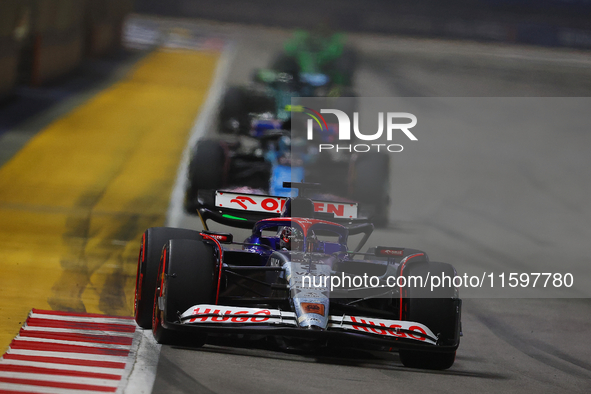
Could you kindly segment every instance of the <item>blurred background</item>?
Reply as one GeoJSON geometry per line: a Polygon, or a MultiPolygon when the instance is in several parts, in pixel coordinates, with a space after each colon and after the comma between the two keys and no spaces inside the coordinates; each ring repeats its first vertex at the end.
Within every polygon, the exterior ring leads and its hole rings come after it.
{"type": "Polygon", "coordinates": [[[7,96],[17,84],[39,85],[68,73],[77,68],[85,58],[94,58],[114,53],[121,46],[121,36],[125,17],[133,8],[133,0],[80,1],[74,0],[3,0],[0,4],[0,96],[7,96]]]}
{"type": "Polygon", "coordinates": [[[443,2],[435,0],[408,1],[404,0],[342,0],[283,2],[264,0],[221,0],[213,2],[193,0],[44,0],[3,0],[0,4],[0,98],[9,95],[17,84],[39,85],[75,69],[84,59],[112,54],[120,46],[123,22],[130,12],[154,15],[254,24],[286,28],[311,28],[328,21],[332,29],[342,31],[384,33],[428,37],[437,37],[577,48],[591,48],[591,0],[452,0],[443,2]]]}
{"type": "Polygon", "coordinates": [[[287,28],[311,28],[329,18],[335,29],[344,31],[389,33],[436,37],[459,38],[556,46],[563,46],[587,48],[591,46],[591,35],[589,21],[591,1],[587,0],[451,0],[447,1],[429,0],[410,1],[406,0],[329,0],[320,2],[311,0],[292,2],[223,0],[210,3],[194,0],[172,0],[165,3],[157,0],[137,0],[134,5],[137,12],[172,16],[195,17],[223,21],[261,24],[287,28]]]}

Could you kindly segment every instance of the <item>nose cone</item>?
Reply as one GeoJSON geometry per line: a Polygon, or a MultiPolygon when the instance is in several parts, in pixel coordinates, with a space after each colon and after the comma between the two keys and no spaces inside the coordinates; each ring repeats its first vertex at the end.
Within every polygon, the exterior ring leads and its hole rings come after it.
{"type": "Polygon", "coordinates": [[[328,298],[323,296],[322,294],[318,294],[318,297],[313,298],[309,297],[302,298],[298,297],[294,298],[294,303],[298,325],[303,328],[315,329],[320,330],[324,330],[327,328],[328,320],[328,311],[329,305],[328,298]]]}
{"type": "Polygon", "coordinates": [[[326,264],[322,264],[318,262],[310,262],[302,260],[301,262],[292,261],[284,265],[292,299],[294,309],[299,327],[313,329],[326,330],[328,324],[329,308],[329,290],[328,285],[331,284],[325,280],[330,276],[330,266],[326,264]]]}

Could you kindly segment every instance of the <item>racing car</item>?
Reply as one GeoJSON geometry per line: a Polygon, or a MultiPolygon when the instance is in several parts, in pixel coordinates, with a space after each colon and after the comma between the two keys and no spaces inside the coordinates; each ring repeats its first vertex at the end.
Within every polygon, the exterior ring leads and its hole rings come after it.
{"type": "Polygon", "coordinates": [[[290,117],[290,113],[284,109],[291,103],[291,97],[357,97],[352,88],[357,59],[356,51],[345,43],[344,34],[334,33],[324,27],[310,32],[299,30],[294,33],[292,38],[285,43],[284,50],[276,55],[268,68],[258,69],[253,72],[250,86],[230,86],[222,99],[218,119],[221,132],[249,134],[251,125],[252,115],[267,113],[276,119],[284,121],[290,117]]]}
{"type": "MultiPolygon", "coordinates": [[[[183,342],[196,346],[204,346],[209,336],[254,335],[274,338],[285,349],[319,349],[327,346],[371,348],[381,350],[397,349],[403,365],[416,368],[447,369],[453,365],[460,338],[461,301],[457,290],[451,283],[432,289],[415,284],[435,276],[456,276],[455,268],[449,264],[430,261],[425,252],[404,247],[378,246],[360,252],[374,229],[371,223],[356,220],[354,207],[341,208],[347,219],[329,219],[334,212],[317,212],[314,206],[319,204],[306,197],[284,198],[258,195],[238,195],[221,192],[216,194],[216,204],[224,215],[240,217],[249,211],[248,198],[255,202],[261,212],[281,210],[281,214],[256,221],[250,236],[238,243],[230,233],[159,227],[149,229],[143,234],[138,261],[134,313],[137,324],[142,328],[151,329],[157,341],[164,344],[183,342]],[[364,234],[355,249],[348,246],[349,236],[364,234]],[[359,284],[355,278],[347,284],[345,277],[361,278],[371,276],[370,284],[359,284]],[[334,287],[334,278],[343,278],[343,283],[334,287]],[[415,286],[403,285],[413,279],[415,286]],[[394,283],[388,278],[398,278],[394,283]]],[[[302,187],[287,183],[285,187],[302,187]]]]}
{"type": "MultiPolygon", "coordinates": [[[[215,210],[214,197],[215,190],[263,195],[272,195],[289,196],[292,192],[282,186],[283,182],[302,181],[313,183],[323,182],[322,188],[314,198],[322,200],[338,200],[339,202],[362,203],[363,216],[371,219],[376,226],[382,227],[388,224],[389,194],[389,172],[390,162],[388,154],[352,154],[347,152],[325,153],[308,153],[306,141],[296,138],[290,131],[283,128],[283,123],[273,120],[258,120],[253,127],[253,135],[224,135],[217,138],[208,138],[198,141],[192,152],[185,191],[184,208],[188,214],[201,215],[206,211],[215,210]]],[[[236,224],[245,228],[252,228],[253,220],[236,224]]]]}

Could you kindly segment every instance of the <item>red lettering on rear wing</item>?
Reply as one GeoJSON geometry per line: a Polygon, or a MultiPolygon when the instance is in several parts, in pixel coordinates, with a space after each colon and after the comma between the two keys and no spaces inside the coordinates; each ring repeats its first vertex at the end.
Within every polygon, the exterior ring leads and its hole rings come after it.
{"type": "MultiPolygon", "coordinates": [[[[281,197],[240,193],[224,192],[216,191],[215,202],[216,207],[223,208],[227,208],[254,212],[277,213],[281,213],[287,199],[286,197],[281,197]]],[[[335,218],[352,219],[356,219],[358,215],[358,203],[340,202],[313,201],[315,212],[326,213],[333,213],[335,218]]]]}

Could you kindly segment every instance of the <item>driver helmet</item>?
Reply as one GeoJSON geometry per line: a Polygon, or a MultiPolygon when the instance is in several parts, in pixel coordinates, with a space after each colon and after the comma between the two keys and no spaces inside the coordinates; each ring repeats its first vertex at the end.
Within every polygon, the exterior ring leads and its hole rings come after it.
{"type": "Polygon", "coordinates": [[[287,250],[301,250],[302,248],[304,239],[302,231],[294,227],[285,226],[281,231],[280,236],[280,248],[287,250]]]}

